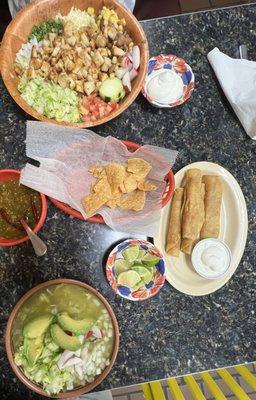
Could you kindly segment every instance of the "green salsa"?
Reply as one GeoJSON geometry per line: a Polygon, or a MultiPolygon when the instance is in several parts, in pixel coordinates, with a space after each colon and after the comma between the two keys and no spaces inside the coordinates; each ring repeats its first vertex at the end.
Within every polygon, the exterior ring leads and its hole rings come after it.
{"type": "Polygon", "coordinates": [[[0,184],[0,237],[8,239],[17,239],[26,236],[26,234],[20,222],[23,217],[32,230],[37,224],[40,217],[42,208],[41,203],[41,199],[39,193],[25,186],[19,184],[19,180],[15,179],[16,180],[11,180],[4,183],[0,184]]]}

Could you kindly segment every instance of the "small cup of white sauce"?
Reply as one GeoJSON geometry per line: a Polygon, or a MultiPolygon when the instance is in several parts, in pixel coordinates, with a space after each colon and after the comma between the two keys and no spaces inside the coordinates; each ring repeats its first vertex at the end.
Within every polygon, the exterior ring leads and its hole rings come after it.
{"type": "Polygon", "coordinates": [[[194,75],[191,68],[183,59],[173,55],[166,55],[160,54],[160,55],[150,58],[148,65],[148,70],[142,91],[143,94],[152,105],[161,108],[169,108],[174,107],[183,103],[190,98],[191,95],[194,88],[194,75]]]}
{"type": "Polygon", "coordinates": [[[207,279],[215,279],[219,278],[225,274],[228,270],[231,264],[231,252],[228,246],[223,242],[218,239],[211,238],[207,238],[200,241],[196,244],[192,252],[191,259],[194,268],[197,273],[203,277],[207,279]]]}

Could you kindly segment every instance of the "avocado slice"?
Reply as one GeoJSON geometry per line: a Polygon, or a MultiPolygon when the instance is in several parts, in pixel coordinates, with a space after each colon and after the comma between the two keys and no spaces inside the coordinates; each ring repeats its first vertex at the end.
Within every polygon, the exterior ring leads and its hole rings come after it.
{"type": "Polygon", "coordinates": [[[54,342],[63,349],[67,350],[74,351],[78,350],[82,345],[79,340],[78,337],[74,336],[70,336],[66,334],[58,324],[53,324],[51,327],[51,335],[54,342]]]}
{"type": "Polygon", "coordinates": [[[33,339],[43,335],[46,331],[50,325],[53,319],[53,316],[48,314],[49,315],[42,315],[35,318],[31,320],[24,326],[23,333],[24,336],[30,339],[33,339]]]}
{"type": "Polygon", "coordinates": [[[75,334],[76,335],[84,334],[89,331],[96,321],[95,320],[91,318],[87,318],[80,320],[76,320],[72,318],[65,312],[61,313],[57,317],[58,322],[63,329],[71,332],[75,334]]]}
{"type": "Polygon", "coordinates": [[[29,366],[34,366],[34,365],[40,356],[42,352],[43,348],[43,338],[42,336],[34,339],[30,339],[26,337],[24,339],[24,352],[28,361],[29,366]]]}

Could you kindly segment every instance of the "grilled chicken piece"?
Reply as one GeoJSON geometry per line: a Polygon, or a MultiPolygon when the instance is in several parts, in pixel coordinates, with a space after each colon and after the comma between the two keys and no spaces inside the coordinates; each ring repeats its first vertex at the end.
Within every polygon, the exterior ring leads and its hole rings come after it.
{"type": "Polygon", "coordinates": [[[114,26],[112,26],[108,28],[107,33],[108,37],[113,41],[115,40],[117,33],[117,31],[114,26]]]}
{"type": "Polygon", "coordinates": [[[112,54],[115,56],[124,56],[125,54],[124,50],[123,50],[120,48],[116,46],[113,46],[112,49],[112,54]]]}
{"type": "Polygon", "coordinates": [[[59,60],[57,64],[55,66],[55,68],[54,66],[56,72],[59,73],[64,71],[64,64],[62,60],[59,60]]]}
{"type": "Polygon", "coordinates": [[[91,81],[87,82],[89,81],[85,82],[83,86],[84,90],[85,94],[86,92],[86,95],[90,96],[88,95],[92,94],[96,87],[95,86],[94,82],[91,81]]]}
{"type": "Polygon", "coordinates": [[[37,58],[31,60],[32,64],[35,69],[36,70],[41,68],[43,61],[41,59],[37,58]]]}
{"type": "Polygon", "coordinates": [[[43,61],[41,68],[40,68],[42,72],[45,72],[43,73],[48,74],[50,70],[51,66],[50,66],[49,62],[43,61]]]}
{"type": "Polygon", "coordinates": [[[56,57],[58,55],[61,50],[61,46],[59,45],[57,45],[54,49],[51,55],[52,57],[56,57]]]}
{"type": "Polygon", "coordinates": [[[76,88],[75,86],[76,90],[77,91],[81,93],[84,93],[83,83],[82,81],[78,81],[77,79],[76,84],[76,88]]]}
{"type": "Polygon", "coordinates": [[[64,62],[64,67],[66,71],[66,72],[70,72],[74,70],[75,66],[75,63],[71,61],[71,60],[67,58],[64,62]]]}
{"type": "Polygon", "coordinates": [[[105,48],[107,44],[107,39],[103,36],[105,35],[99,34],[96,38],[96,46],[99,48],[105,48]]]}
{"type": "Polygon", "coordinates": [[[68,37],[66,40],[69,45],[73,47],[73,45],[74,47],[77,41],[77,38],[75,36],[71,36],[72,37],[68,37]]]}
{"type": "Polygon", "coordinates": [[[58,82],[61,87],[66,88],[69,86],[69,78],[65,72],[61,73],[58,77],[58,82]]]}
{"type": "Polygon", "coordinates": [[[96,66],[99,67],[104,64],[104,59],[100,53],[101,52],[97,51],[94,54],[94,55],[92,59],[96,66]]]}

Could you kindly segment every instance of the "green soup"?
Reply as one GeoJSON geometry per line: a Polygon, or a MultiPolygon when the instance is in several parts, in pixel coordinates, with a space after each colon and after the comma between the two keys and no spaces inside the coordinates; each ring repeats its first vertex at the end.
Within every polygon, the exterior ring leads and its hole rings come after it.
{"type": "Polygon", "coordinates": [[[93,294],[80,286],[71,284],[60,284],[50,286],[37,292],[26,301],[18,313],[13,324],[12,341],[15,354],[15,362],[23,371],[29,379],[42,385],[45,390],[51,395],[66,391],[91,382],[102,372],[109,363],[114,343],[114,330],[111,318],[104,304],[93,294]],[[70,361],[65,359],[66,355],[71,356],[70,361]],[[91,320],[90,326],[86,323],[91,320]],[[79,363],[73,365],[73,361],[79,363]]]}
{"type": "Polygon", "coordinates": [[[40,217],[42,209],[41,200],[39,193],[25,186],[19,184],[19,180],[15,179],[16,180],[11,180],[4,183],[0,184],[0,237],[8,239],[17,239],[26,236],[26,233],[19,222],[21,218],[24,218],[32,230],[36,226],[40,217]]]}

